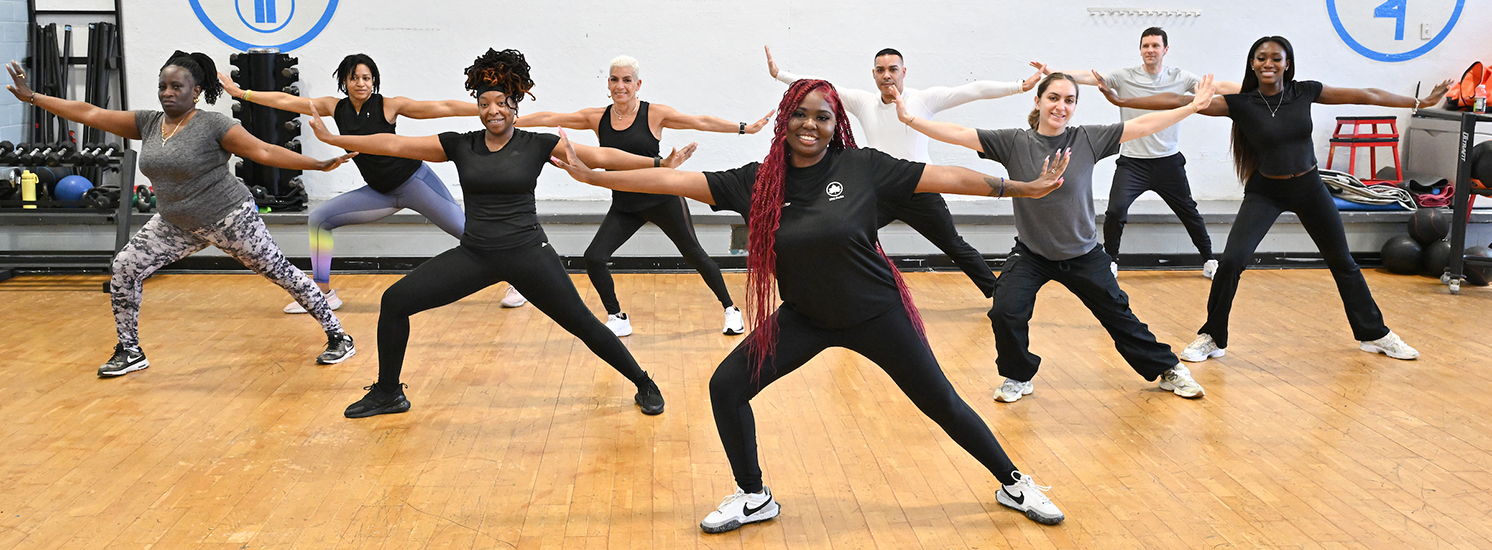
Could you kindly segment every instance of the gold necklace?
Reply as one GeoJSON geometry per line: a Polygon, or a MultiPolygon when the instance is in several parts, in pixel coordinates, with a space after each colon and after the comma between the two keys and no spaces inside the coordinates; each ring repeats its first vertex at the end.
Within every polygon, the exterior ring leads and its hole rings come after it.
{"type": "Polygon", "coordinates": [[[190,113],[181,119],[175,126],[175,127],[168,137],[166,130],[166,118],[163,113],[161,125],[161,135],[162,145],[165,146],[170,138],[176,135],[187,120],[191,117],[190,113]]]}
{"type": "Polygon", "coordinates": [[[624,119],[635,115],[640,109],[640,103],[638,108],[634,109],[628,113],[621,113],[614,105],[612,110],[614,116],[618,119],[624,119]]]}

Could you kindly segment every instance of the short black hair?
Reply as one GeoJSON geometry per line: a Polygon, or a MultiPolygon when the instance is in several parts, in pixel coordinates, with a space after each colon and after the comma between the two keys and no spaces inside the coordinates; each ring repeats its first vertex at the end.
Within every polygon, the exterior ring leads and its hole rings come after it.
{"type": "Polygon", "coordinates": [[[203,99],[212,105],[223,92],[223,87],[217,76],[215,64],[211,57],[202,52],[194,52],[190,53],[178,50],[172,54],[161,68],[163,70],[170,66],[178,66],[187,71],[193,78],[196,85],[202,88],[203,99]]]}
{"type": "Polygon", "coordinates": [[[874,58],[876,58],[887,55],[895,55],[904,62],[904,56],[897,50],[893,48],[884,48],[875,54],[874,58]]]}
{"type": "Polygon", "coordinates": [[[1159,27],[1151,27],[1142,31],[1141,39],[1142,43],[1145,37],[1152,36],[1161,36],[1164,48],[1169,46],[1167,33],[1159,27]]]}
{"type": "Polygon", "coordinates": [[[376,64],[369,55],[358,53],[345,56],[334,73],[337,81],[338,90],[342,93],[347,94],[346,80],[352,75],[358,65],[365,65],[369,68],[373,81],[373,92],[378,92],[381,82],[379,70],[376,64]]]}

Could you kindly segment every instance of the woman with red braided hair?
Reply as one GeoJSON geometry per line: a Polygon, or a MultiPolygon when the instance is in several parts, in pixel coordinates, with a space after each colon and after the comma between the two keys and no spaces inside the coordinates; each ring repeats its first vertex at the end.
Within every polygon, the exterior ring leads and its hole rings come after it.
{"type": "MultiPolygon", "coordinates": [[[[558,136],[516,130],[518,104],[533,86],[528,64],[519,50],[488,51],[466,69],[466,86],[477,100],[478,115],[486,129],[467,133],[446,132],[436,136],[408,137],[394,134],[340,135],[329,133],[312,102],[312,127],[321,141],[352,151],[456,164],[466,206],[465,229],[459,246],[430,259],[391,286],[382,297],[378,331],[379,375],[365,397],[346,408],[345,417],[354,418],[407,411],[410,406],[399,380],[409,337],[411,315],[448,304],[506,280],[538,308],[637,386],[635,401],[646,415],[663,413],[664,401],[657,385],[640,367],[621,341],[587,309],[537,220],[534,193],[540,171],[552,155],[561,154],[558,136]]],[[[622,170],[658,166],[653,157],[643,157],[608,148],[580,147],[579,157],[611,169],[622,170]]],[[[679,165],[693,153],[693,144],[663,161],[670,167],[679,165]]]]}
{"type": "Polygon", "coordinates": [[[1002,482],[997,501],[1045,524],[1059,523],[1064,517],[1029,476],[1019,473],[988,427],[947,381],[923,334],[921,321],[905,284],[876,240],[878,201],[909,201],[915,192],[953,193],[980,196],[1042,196],[1057,188],[1068,160],[1062,155],[1030,183],[988,176],[966,169],[904,161],[872,149],[857,149],[838,93],[827,81],[804,79],[791,84],[779,106],[772,146],[765,160],[728,171],[704,173],[663,170],[595,172],[567,148],[566,160],[553,160],[580,181],[616,190],[685,196],[745,216],[749,230],[747,314],[755,330],[717,368],[710,383],[712,411],[739,489],[701,522],[702,530],[715,534],[776,517],[781,509],[761,480],[751,399],[763,388],[797,369],[829,346],[854,350],[879,365],[918,407],[1002,482]],[[783,305],[774,309],[780,291],[783,305]]]}

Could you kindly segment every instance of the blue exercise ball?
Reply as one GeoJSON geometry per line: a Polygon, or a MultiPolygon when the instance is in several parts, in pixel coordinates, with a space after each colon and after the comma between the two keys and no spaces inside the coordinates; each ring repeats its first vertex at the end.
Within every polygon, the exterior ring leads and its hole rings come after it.
{"type": "Polygon", "coordinates": [[[75,175],[64,176],[57,184],[54,193],[55,198],[60,201],[81,201],[88,190],[94,187],[93,183],[83,176],[75,175]]]}

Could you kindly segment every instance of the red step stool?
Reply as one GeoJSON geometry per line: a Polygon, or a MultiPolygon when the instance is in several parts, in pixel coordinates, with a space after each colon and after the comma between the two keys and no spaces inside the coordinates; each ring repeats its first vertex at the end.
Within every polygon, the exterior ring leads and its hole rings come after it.
{"type": "Polygon", "coordinates": [[[1377,179],[1376,173],[1371,173],[1366,177],[1358,177],[1367,185],[1399,182],[1403,179],[1398,150],[1399,136],[1397,129],[1397,117],[1379,117],[1337,117],[1335,130],[1330,141],[1327,169],[1332,169],[1335,150],[1340,147],[1349,147],[1348,167],[1346,173],[1356,176],[1355,172],[1357,148],[1368,148],[1370,158],[1371,170],[1377,171],[1376,149],[1382,147],[1390,147],[1395,176],[1393,181],[1377,179]],[[1388,132],[1379,132],[1379,125],[1387,125],[1388,132]],[[1343,132],[1343,127],[1351,127],[1351,132],[1343,132]],[[1361,131],[1364,126],[1370,129],[1366,132],[1361,131]]]}

